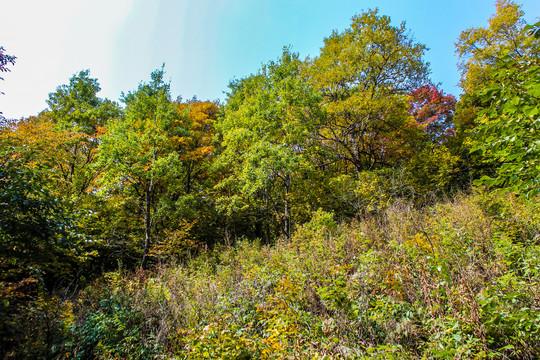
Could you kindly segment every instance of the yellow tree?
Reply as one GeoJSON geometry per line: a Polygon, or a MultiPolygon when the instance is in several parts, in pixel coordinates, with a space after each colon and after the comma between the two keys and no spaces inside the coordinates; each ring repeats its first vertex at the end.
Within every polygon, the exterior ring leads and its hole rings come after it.
{"type": "Polygon", "coordinates": [[[76,225],[76,217],[70,199],[65,197],[61,179],[56,171],[64,156],[61,145],[66,139],[54,131],[54,125],[39,118],[30,118],[0,129],[0,281],[5,285],[25,278],[43,281],[49,285],[61,277],[73,275],[74,266],[81,264],[87,254],[84,250],[84,243],[74,234],[79,234],[76,225]]]}
{"type": "Polygon", "coordinates": [[[523,18],[524,14],[519,5],[509,0],[496,0],[496,12],[488,21],[488,26],[468,29],[462,32],[456,44],[456,51],[460,59],[461,78],[460,85],[465,93],[474,93],[494,83],[491,71],[498,66],[499,61],[511,59],[518,62],[531,61],[540,64],[537,53],[538,49],[538,41],[533,37],[522,31],[527,24],[523,18]]]}
{"type": "Polygon", "coordinates": [[[219,112],[219,103],[209,101],[200,101],[195,98],[185,102],[179,100],[172,104],[175,114],[174,125],[175,131],[170,133],[169,139],[171,150],[177,154],[179,164],[173,176],[169,178],[163,195],[160,201],[159,226],[162,230],[162,234],[151,252],[162,258],[178,259],[203,243],[209,243],[221,239],[216,230],[222,225],[214,210],[213,197],[210,191],[214,184],[214,177],[210,170],[210,166],[215,156],[214,138],[215,130],[214,126],[219,112]]]}
{"type": "Polygon", "coordinates": [[[491,85],[495,84],[492,72],[504,58],[509,57],[517,62],[532,61],[538,65],[537,46],[534,37],[528,36],[522,29],[527,25],[523,18],[524,14],[520,6],[509,0],[496,0],[496,12],[488,21],[488,26],[468,29],[462,32],[456,44],[456,52],[460,59],[459,65],[461,72],[460,84],[463,94],[456,108],[456,124],[459,133],[473,128],[478,111],[482,108],[482,102],[477,94],[481,90],[491,85]]]}
{"type": "Polygon", "coordinates": [[[217,102],[205,101],[200,101],[193,99],[186,102],[180,102],[176,103],[177,112],[182,116],[180,117],[185,133],[181,135],[174,136],[171,140],[178,150],[183,165],[184,177],[183,181],[185,193],[190,194],[197,180],[202,176],[208,162],[214,154],[213,136],[215,132],[214,126],[217,119],[219,108],[217,102]]]}
{"type": "Polygon", "coordinates": [[[316,136],[322,146],[327,149],[331,161],[344,163],[359,172],[390,164],[396,159],[403,158],[407,143],[407,133],[414,120],[408,113],[407,97],[410,92],[427,82],[428,64],[421,59],[426,49],[424,45],[416,43],[408,35],[404,23],[396,27],[391,25],[389,17],[379,15],[376,9],[353,17],[351,27],[340,33],[336,31],[326,39],[320,55],[312,61],[306,74],[314,88],[322,94],[322,107],[325,113],[317,125],[316,136]]]}
{"type": "Polygon", "coordinates": [[[10,140],[17,151],[35,153],[29,160],[28,165],[47,171],[47,176],[56,183],[52,191],[68,199],[76,199],[82,196],[89,187],[96,175],[91,166],[95,158],[97,147],[96,138],[97,134],[89,134],[59,128],[52,120],[51,113],[46,111],[36,116],[21,120],[11,128],[10,132],[5,132],[3,136],[9,136],[10,140]]]}

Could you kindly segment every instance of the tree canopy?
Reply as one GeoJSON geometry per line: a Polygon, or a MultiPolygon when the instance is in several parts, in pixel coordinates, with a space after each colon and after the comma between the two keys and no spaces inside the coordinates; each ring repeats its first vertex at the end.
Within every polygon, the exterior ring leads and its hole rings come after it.
{"type": "Polygon", "coordinates": [[[341,33],[335,32],[325,40],[319,56],[311,61],[308,76],[310,83],[322,96],[322,105],[325,115],[317,124],[317,136],[323,146],[328,149],[336,161],[344,161],[352,166],[358,171],[368,170],[389,164],[401,157],[406,143],[405,139],[412,120],[407,113],[407,96],[410,92],[427,83],[428,65],[422,58],[426,49],[424,45],[415,43],[406,30],[404,23],[397,27],[391,25],[389,17],[379,15],[376,9],[354,17],[350,28],[341,33]]]}

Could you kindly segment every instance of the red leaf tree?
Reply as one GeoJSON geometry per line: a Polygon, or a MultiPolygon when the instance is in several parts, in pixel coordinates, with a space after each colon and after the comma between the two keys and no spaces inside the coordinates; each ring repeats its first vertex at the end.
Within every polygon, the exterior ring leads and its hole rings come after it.
{"type": "Polygon", "coordinates": [[[425,85],[410,93],[409,108],[409,112],[415,119],[417,124],[424,132],[429,140],[436,143],[441,143],[445,142],[454,135],[454,128],[453,119],[456,102],[454,95],[446,95],[443,91],[438,89],[436,85],[425,85]]]}

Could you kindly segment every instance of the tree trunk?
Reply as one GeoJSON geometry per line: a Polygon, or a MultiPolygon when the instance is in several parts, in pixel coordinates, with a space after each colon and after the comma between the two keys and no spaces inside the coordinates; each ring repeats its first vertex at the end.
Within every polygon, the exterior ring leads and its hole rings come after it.
{"type": "Polygon", "coordinates": [[[290,214],[289,203],[289,199],[288,201],[291,186],[291,182],[290,175],[286,175],[285,178],[285,188],[286,194],[285,192],[284,207],[284,232],[287,240],[290,240],[291,224],[290,214]]]}
{"type": "Polygon", "coordinates": [[[141,263],[141,269],[144,270],[146,269],[147,261],[148,254],[151,241],[151,196],[150,191],[145,191],[145,212],[144,216],[145,228],[145,240],[142,260],[141,263]]]}

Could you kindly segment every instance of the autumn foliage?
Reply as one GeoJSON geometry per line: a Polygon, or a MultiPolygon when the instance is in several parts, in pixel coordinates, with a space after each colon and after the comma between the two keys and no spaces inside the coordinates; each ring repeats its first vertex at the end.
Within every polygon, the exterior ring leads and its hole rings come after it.
{"type": "MultiPolygon", "coordinates": [[[[0,357],[7,359],[223,359],[535,359],[540,357],[539,284],[540,277],[539,158],[539,25],[526,26],[520,7],[509,0],[499,0],[488,27],[465,30],[457,41],[463,94],[457,99],[430,81],[426,45],[416,42],[407,28],[373,9],[353,17],[350,27],[325,37],[320,53],[304,60],[289,46],[251,75],[231,81],[225,102],[175,99],[162,67],[116,102],[98,97],[101,85],[84,69],[48,95],[47,109],[29,118],[1,122],[0,136],[0,357]]],[[[0,47],[0,71],[15,61],[0,47]]]]}
{"type": "Polygon", "coordinates": [[[409,106],[409,112],[415,119],[417,126],[419,126],[431,142],[445,142],[455,134],[453,119],[456,102],[454,95],[446,95],[434,85],[424,85],[410,93],[409,106]]]}

